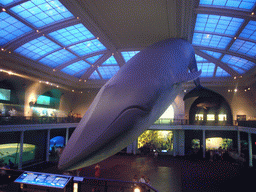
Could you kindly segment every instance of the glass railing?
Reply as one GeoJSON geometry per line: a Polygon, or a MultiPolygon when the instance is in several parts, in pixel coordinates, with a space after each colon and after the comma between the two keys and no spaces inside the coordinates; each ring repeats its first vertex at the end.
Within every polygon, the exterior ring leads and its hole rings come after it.
{"type": "Polygon", "coordinates": [[[81,119],[82,118],[70,117],[56,117],[42,116],[38,117],[24,116],[7,116],[5,117],[0,117],[0,125],[5,125],[30,124],[48,124],[65,123],[79,123],[81,119]]]}

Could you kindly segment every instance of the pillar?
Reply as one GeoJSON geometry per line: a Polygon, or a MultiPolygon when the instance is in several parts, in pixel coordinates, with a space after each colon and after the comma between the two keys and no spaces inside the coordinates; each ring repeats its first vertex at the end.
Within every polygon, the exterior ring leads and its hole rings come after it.
{"type": "Polygon", "coordinates": [[[49,158],[50,144],[50,129],[47,130],[47,135],[46,148],[46,162],[49,162],[49,158]]]}
{"type": "Polygon", "coordinates": [[[65,143],[65,147],[67,145],[69,138],[69,128],[66,128],[66,132],[65,143]]]}
{"type": "Polygon", "coordinates": [[[249,167],[253,167],[253,163],[252,150],[252,144],[251,133],[248,133],[248,140],[249,154],[249,167]]]}
{"type": "Polygon", "coordinates": [[[206,148],[206,141],[205,134],[205,130],[203,130],[203,136],[202,141],[203,139],[202,143],[203,141],[203,158],[205,158],[206,148]]]}
{"type": "Polygon", "coordinates": [[[18,169],[22,169],[22,161],[23,149],[24,135],[24,131],[21,131],[20,140],[20,147],[19,156],[18,169]]]}
{"type": "Polygon", "coordinates": [[[173,156],[175,157],[177,154],[178,149],[177,142],[177,130],[173,130],[173,156]]]}
{"type": "Polygon", "coordinates": [[[240,132],[238,129],[237,133],[237,137],[238,149],[238,154],[240,157],[241,153],[241,141],[240,132]]]}

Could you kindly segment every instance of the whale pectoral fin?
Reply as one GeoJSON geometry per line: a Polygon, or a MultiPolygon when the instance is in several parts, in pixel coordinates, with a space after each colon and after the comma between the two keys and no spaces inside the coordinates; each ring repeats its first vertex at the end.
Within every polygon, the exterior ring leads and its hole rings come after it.
{"type": "Polygon", "coordinates": [[[181,83],[195,80],[196,79],[201,75],[202,71],[200,69],[199,71],[195,71],[195,72],[188,73],[185,75],[179,77],[176,81],[176,83],[180,82],[181,83]]]}

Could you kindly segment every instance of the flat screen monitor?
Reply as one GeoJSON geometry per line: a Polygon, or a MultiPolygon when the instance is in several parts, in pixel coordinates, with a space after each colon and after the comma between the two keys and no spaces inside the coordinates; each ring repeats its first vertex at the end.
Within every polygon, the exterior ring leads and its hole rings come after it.
{"type": "Polygon", "coordinates": [[[10,101],[11,91],[12,90],[6,89],[4,89],[0,88],[0,100],[10,101]]]}
{"type": "Polygon", "coordinates": [[[72,177],[72,176],[61,175],[46,173],[35,172],[25,171],[14,181],[17,183],[28,184],[54,188],[65,188],[65,187],[68,183],[72,177]]]}

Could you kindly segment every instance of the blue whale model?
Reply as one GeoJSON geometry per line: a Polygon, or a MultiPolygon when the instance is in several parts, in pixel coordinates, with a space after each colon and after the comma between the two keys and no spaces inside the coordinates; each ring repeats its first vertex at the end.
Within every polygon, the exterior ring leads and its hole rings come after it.
{"type": "Polygon", "coordinates": [[[157,120],[173,101],[181,90],[183,82],[195,80],[195,83],[202,72],[197,70],[193,47],[187,41],[180,39],[169,39],[156,43],[144,49],[127,62],[100,90],[92,103],[70,138],[60,158],[58,168],[64,170],[72,170],[92,165],[105,159],[115,154],[127,146],[135,140],[151,125],[157,120]]]}

